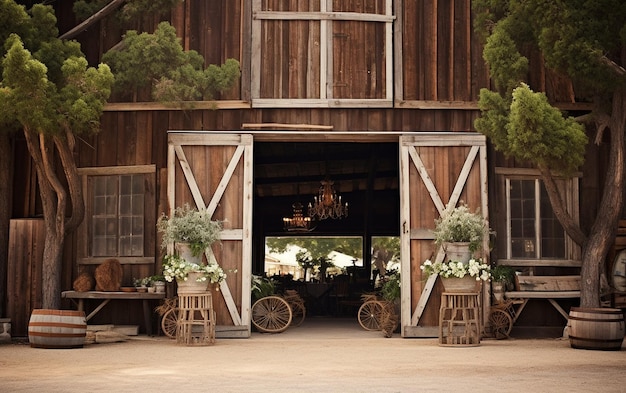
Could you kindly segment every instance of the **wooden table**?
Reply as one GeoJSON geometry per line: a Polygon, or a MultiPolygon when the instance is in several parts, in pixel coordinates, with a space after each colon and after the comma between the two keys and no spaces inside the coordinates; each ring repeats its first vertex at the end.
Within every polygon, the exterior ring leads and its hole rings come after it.
{"type": "Polygon", "coordinates": [[[144,320],[146,327],[146,331],[148,335],[152,335],[151,310],[149,302],[151,300],[165,299],[166,293],[130,292],[89,291],[84,292],[72,291],[62,291],[62,298],[77,300],[77,307],[79,311],[84,311],[84,300],[87,299],[101,300],[100,304],[90,313],[86,317],[87,322],[112,300],[116,299],[131,300],[141,300],[143,308],[144,320]]]}

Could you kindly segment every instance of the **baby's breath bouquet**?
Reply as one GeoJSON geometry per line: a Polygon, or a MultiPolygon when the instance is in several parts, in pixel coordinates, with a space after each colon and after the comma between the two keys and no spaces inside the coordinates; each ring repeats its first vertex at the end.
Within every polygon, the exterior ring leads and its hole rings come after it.
{"type": "Polygon", "coordinates": [[[483,238],[487,229],[487,224],[484,218],[478,213],[472,213],[466,205],[461,204],[457,207],[448,205],[439,219],[435,220],[435,228],[434,233],[436,245],[442,245],[443,243],[464,242],[468,242],[470,251],[475,251],[479,249],[482,243],[483,238]]]}
{"type": "Polygon", "coordinates": [[[444,278],[462,278],[468,275],[475,278],[477,280],[488,281],[491,277],[490,266],[482,261],[482,259],[475,259],[471,258],[467,264],[458,261],[434,262],[426,260],[420,267],[427,275],[436,274],[444,278]]]}
{"type": "Polygon", "coordinates": [[[206,265],[201,265],[194,263],[188,261],[176,254],[169,254],[164,257],[163,266],[163,275],[166,281],[171,282],[175,280],[180,280],[187,281],[189,272],[198,272],[203,273],[197,278],[197,282],[220,283],[227,277],[224,271],[220,266],[215,263],[210,263],[206,265]]]}
{"type": "Polygon", "coordinates": [[[193,256],[199,256],[212,244],[220,239],[222,224],[220,221],[211,220],[210,215],[204,211],[199,211],[187,204],[181,207],[177,207],[170,218],[163,214],[157,221],[157,230],[162,233],[162,247],[166,248],[168,244],[175,242],[189,243],[193,256]]]}

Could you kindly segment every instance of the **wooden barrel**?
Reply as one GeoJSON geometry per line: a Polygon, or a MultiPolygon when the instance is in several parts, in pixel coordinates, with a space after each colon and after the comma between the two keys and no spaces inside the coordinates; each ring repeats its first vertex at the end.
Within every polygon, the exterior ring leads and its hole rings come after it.
{"type": "Polygon", "coordinates": [[[28,334],[31,347],[38,348],[82,348],[85,342],[86,330],[86,320],[84,311],[44,309],[34,309],[31,315],[28,328],[28,334]]]}
{"type": "Polygon", "coordinates": [[[571,347],[579,349],[612,350],[620,350],[625,336],[625,327],[624,318],[621,309],[605,308],[590,308],[572,307],[569,314],[568,330],[571,347]]]}

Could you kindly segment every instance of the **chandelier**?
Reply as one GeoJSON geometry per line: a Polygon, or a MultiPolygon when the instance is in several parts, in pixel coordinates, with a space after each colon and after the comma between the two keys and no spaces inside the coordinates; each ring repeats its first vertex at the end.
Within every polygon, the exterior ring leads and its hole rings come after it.
{"type": "Polygon", "coordinates": [[[308,210],[309,216],[314,219],[315,218],[322,220],[329,218],[335,219],[339,219],[348,215],[348,203],[343,204],[341,196],[338,196],[333,186],[334,182],[327,180],[321,181],[322,185],[319,190],[319,195],[314,197],[314,201],[313,204],[309,203],[308,210]]]}
{"type": "Polygon", "coordinates": [[[303,206],[300,202],[296,202],[292,205],[293,211],[293,217],[284,217],[283,220],[284,230],[292,232],[307,232],[313,230],[311,217],[303,215],[303,206]]]}

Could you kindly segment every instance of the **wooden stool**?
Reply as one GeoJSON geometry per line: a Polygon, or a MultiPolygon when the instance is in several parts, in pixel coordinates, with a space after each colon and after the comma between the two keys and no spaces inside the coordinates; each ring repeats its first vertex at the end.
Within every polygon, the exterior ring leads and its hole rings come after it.
{"type": "Polygon", "coordinates": [[[188,345],[212,345],[215,341],[215,311],[213,310],[212,295],[211,291],[195,294],[179,294],[179,311],[177,325],[177,343],[188,345]]]}
{"type": "Polygon", "coordinates": [[[480,342],[479,301],[479,293],[470,292],[466,293],[448,293],[442,293],[439,321],[439,345],[444,346],[478,346],[480,342]]]}

